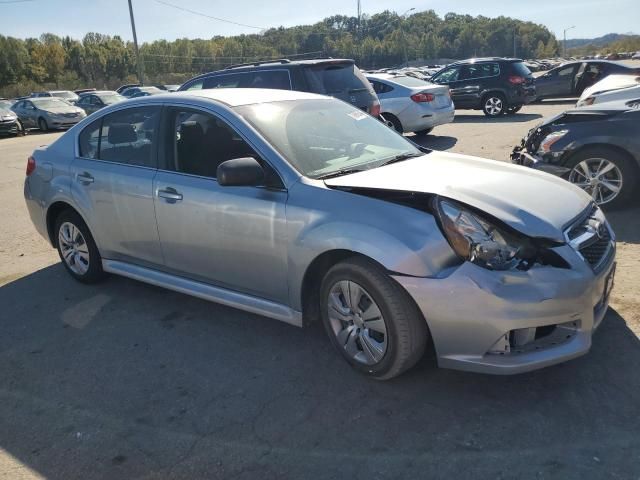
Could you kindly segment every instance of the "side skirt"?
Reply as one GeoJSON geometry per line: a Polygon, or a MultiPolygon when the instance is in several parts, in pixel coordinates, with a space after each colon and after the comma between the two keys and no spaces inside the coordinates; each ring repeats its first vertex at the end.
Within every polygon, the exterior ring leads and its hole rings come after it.
{"type": "Polygon", "coordinates": [[[199,282],[181,277],[119,261],[102,259],[102,265],[104,271],[175,291],[256,314],[261,315],[288,323],[295,326],[302,327],[302,313],[284,305],[249,295],[199,282]]]}

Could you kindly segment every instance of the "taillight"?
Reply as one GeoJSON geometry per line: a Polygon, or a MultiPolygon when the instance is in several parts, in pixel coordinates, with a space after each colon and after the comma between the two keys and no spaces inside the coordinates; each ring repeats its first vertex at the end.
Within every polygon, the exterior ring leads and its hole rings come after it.
{"type": "Polygon", "coordinates": [[[410,97],[413,101],[419,103],[430,102],[434,100],[435,98],[433,94],[422,92],[424,93],[419,93],[415,94],[410,97]]]}
{"type": "Polygon", "coordinates": [[[36,162],[32,155],[28,157],[28,158],[26,170],[26,176],[30,176],[35,170],[36,168],[36,162]]]}
{"type": "Polygon", "coordinates": [[[379,117],[381,109],[380,104],[377,100],[371,107],[370,110],[370,115],[374,117],[375,118],[379,117]]]}
{"type": "Polygon", "coordinates": [[[508,77],[508,81],[512,84],[517,85],[525,83],[526,79],[524,77],[515,75],[512,75],[508,77]]]}

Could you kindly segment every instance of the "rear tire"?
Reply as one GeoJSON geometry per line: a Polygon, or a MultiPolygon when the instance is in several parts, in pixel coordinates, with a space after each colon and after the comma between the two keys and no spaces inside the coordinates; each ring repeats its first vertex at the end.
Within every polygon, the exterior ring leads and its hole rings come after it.
{"type": "Polygon", "coordinates": [[[491,93],[483,97],[482,104],[482,109],[484,114],[489,117],[498,117],[504,113],[507,108],[506,99],[502,94],[498,93],[491,93]]]}
{"type": "Polygon", "coordinates": [[[102,260],[94,240],[87,226],[78,213],[72,210],[65,210],[58,215],[55,224],[56,246],[62,262],[69,274],[77,281],[88,284],[96,283],[103,279],[106,275],[102,268],[102,260]]]}
{"type": "Polygon", "coordinates": [[[427,325],[413,300],[403,288],[389,276],[383,268],[368,259],[353,257],[337,264],[329,270],[322,281],[320,298],[323,323],[333,345],[353,368],[365,375],[381,380],[391,379],[411,368],[423,356],[429,335],[427,325]]]}
{"type": "Polygon", "coordinates": [[[618,208],[629,204],[640,181],[640,177],[638,169],[626,155],[614,149],[605,147],[595,147],[580,151],[568,160],[567,165],[571,170],[567,178],[572,183],[589,193],[597,204],[610,208],[618,208]],[[611,188],[620,188],[616,194],[611,188]]]}
{"type": "Polygon", "coordinates": [[[384,117],[386,125],[393,129],[397,132],[401,134],[403,133],[403,128],[401,123],[398,118],[391,114],[387,113],[383,113],[382,116],[384,117]]]}
{"type": "Polygon", "coordinates": [[[38,125],[40,130],[44,132],[47,132],[49,129],[48,125],[45,119],[43,118],[39,118],[38,121],[38,125]]]}

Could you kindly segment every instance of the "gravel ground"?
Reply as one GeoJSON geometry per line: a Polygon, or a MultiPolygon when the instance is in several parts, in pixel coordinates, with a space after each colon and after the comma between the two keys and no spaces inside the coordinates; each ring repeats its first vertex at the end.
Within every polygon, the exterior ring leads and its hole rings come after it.
{"type": "MultiPolygon", "coordinates": [[[[435,369],[429,355],[413,371],[385,384],[368,380],[353,372],[332,350],[319,325],[301,329],[115,276],[99,286],[82,286],[69,279],[56,254],[31,226],[21,194],[26,158],[35,146],[53,141],[59,134],[34,135],[0,141],[0,326],[0,479],[30,478],[73,479],[185,479],[358,478],[639,479],[640,455],[638,448],[640,381],[640,290],[640,208],[609,214],[619,239],[618,272],[610,310],[595,337],[591,353],[577,360],[520,376],[498,377],[435,369]]],[[[568,108],[569,103],[555,102],[525,107],[518,115],[489,121],[480,112],[460,111],[453,124],[437,128],[424,142],[434,148],[504,160],[526,131],[540,120],[568,108]]]]}

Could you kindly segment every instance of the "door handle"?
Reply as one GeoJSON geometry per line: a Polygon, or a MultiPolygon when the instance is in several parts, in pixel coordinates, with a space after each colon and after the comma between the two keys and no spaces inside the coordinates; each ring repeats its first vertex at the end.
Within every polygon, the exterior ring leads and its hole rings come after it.
{"type": "Polygon", "coordinates": [[[183,195],[175,190],[174,188],[168,187],[165,189],[158,189],[156,193],[159,198],[163,198],[169,203],[174,203],[183,200],[183,195]]]}
{"type": "Polygon", "coordinates": [[[87,172],[82,172],[84,173],[80,173],[76,174],[76,180],[83,184],[87,185],[94,182],[94,178],[91,174],[87,172]]]}

